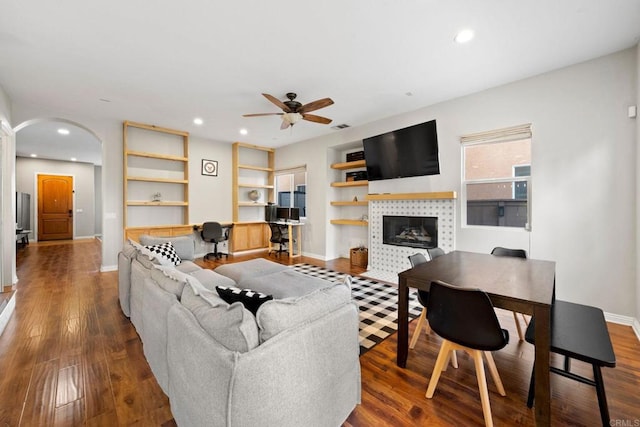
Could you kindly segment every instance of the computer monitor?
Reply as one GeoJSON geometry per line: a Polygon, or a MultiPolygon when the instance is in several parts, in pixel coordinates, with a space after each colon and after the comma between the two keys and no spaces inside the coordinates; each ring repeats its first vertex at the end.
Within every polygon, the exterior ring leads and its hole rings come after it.
{"type": "Polygon", "coordinates": [[[293,208],[289,208],[289,216],[290,220],[295,221],[299,221],[300,219],[300,209],[297,207],[291,207],[293,208]]]}
{"type": "Polygon", "coordinates": [[[278,207],[276,210],[276,217],[278,221],[287,221],[290,219],[290,215],[289,208],[285,207],[278,207]]]}

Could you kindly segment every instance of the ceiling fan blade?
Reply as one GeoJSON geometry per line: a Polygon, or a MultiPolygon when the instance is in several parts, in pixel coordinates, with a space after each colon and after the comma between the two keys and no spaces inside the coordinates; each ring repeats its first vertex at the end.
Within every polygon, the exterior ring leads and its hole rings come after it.
{"type": "Polygon", "coordinates": [[[332,119],[329,119],[325,117],[315,115],[307,114],[303,114],[302,117],[305,120],[318,123],[324,124],[328,124],[332,122],[332,119]]]}
{"type": "Polygon", "coordinates": [[[253,114],[244,114],[243,117],[252,117],[263,116],[278,115],[282,115],[285,113],[257,113],[253,114]]]}
{"type": "Polygon", "coordinates": [[[300,108],[298,110],[299,113],[304,113],[314,111],[331,105],[334,103],[332,99],[328,98],[324,98],[304,105],[300,108]]]}
{"type": "Polygon", "coordinates": [[[271,102],[286,112],[292,112],[290,108],[285,104],[270,94],[263,93],[261,94],[271,102]]]}
{"type": "Polygon", "coordinates": [[[288,129],[286,128],[290,127],[290,123],[284,120],[283,120],[281,125],[280,128],[281,130],[288,129]]]}

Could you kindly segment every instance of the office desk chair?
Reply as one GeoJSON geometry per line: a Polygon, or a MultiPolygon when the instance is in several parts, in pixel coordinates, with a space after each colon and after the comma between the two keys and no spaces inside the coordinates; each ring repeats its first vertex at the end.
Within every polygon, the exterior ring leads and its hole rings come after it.
{"type": "Polygon", "coordinates": [[[282,252],[288,255],[287,247],[285,246],[289,244],[288,227],[285,225],[274,223],[269,223],[271,234],[270,242],[272,243],[279,244],[279,248],[274,251],[270,250],[269,255],[273,252],[275,252],[278,258],[282,252]]]}
{"type": "MultiPolygon", "coordinates": [[[[513,257],[526,259],[527,257],[526,251],[522,249],[512,249],[501,247],[496,247],[492,250],[491,254],[495,256],[509,257],[513,257]]],[[[524,336],[516,311],[512,311],[518,334],[520,342],[524,340],[524,336]]],[[[520,313],[526,325],[530,324],[524,314],[520,313]]]]}
{"type": "Polygon", "coordinates": [[[206,254],[202,259],[207,260],[211,257],[215,259],[220,259],[223,255],[228,258],[228,253],[218,253],[218,243],[223,241],[228,240],[228,229],[225,231],[219,222],[206,222],[202,224],[201,236],[203,241],[214,244],[214,251],[206,254]]]}

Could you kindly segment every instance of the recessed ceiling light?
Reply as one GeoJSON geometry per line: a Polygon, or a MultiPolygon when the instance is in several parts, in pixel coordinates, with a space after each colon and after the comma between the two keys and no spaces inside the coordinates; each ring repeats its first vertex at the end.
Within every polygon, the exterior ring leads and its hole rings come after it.
{"type": "Polygon", "coordinates": [[[35,158],[37,157],[37,154],[33,153],[35,154],[31,154],[30,157],[35,158]]]}
{"type": "Polygon", "coordinates": [[[73,162],[77,161],[77,158],[73,157],[69,159],[73,162]]]}
{"type": "Polygon", "coordinates": [[[455,42],[460,44],[465,43],[473,39],[474,35],[473,31],[469,29],[464,29],[457,33],[457,34],[454,39],[455,42]]]}
{"type": "Polygon", "coordinates": [[[248,134],[248,130],[244,128],[243,128],[239,130],[239,133],[242,135],[246,135],[248,134]]]}
{"type": "Polygon", "coordinates": [[[203,119],[198,117],[196,118],[194,118],[193,123],[197,125],[202,125],[203,123],[203,119]]]}
{"type": "Polygon", "coordinates": [[[63,135],[67,135],[71,132],[67,129],[63,128],[60,128],[56,131],[60,134],[63,135]]]}

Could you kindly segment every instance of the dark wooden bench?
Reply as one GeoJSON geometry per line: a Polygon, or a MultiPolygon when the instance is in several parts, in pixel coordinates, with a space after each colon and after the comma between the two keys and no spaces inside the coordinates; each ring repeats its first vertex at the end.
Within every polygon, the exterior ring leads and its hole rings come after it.
{"type": "MultiPolygon", "coordinates": [[[[610,426],[610,421],[601,367],[615,367],[616,360],[603,312],[598,308],[564,301],[556,300],[551,310],[551,352],[565,356],[564,368],[550,367],[551,372],[595,387],[597,394],[603,426],[610,426]],[[592,365],[594,380],[570,372],[570,362],[572,358],[592,365]]],[[[535,319],[532,319],[525,335],[526,342],[534,344],[534,337],[535,319]]],[[[534,376],[532,372],[527,405],[530,409],[533,405],[534,397],[534,376]]]]}

